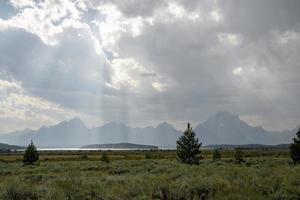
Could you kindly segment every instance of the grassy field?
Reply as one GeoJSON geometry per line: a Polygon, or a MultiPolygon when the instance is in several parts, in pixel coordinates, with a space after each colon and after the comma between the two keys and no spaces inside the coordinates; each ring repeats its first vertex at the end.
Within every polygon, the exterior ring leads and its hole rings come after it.
{"type": "Polygon", "coordinates": [[[23,166],[21,153],[0,154],[0,199],[10,200],[57,199],[76,199],[81,200],[114,199],[231,199],[300,199],[300,166],[293,165],[286,150],[245,150],[245,164],[235,164],[233,150],[222,151],[222,161],[212,161],[212,150],[203,150],[204,159],[199,166],[190,166],[176,162],[176,151],[108,151],[110,163],[100,162],[101,152],[97,151],[89,152],[71,152],[41,152],[41,160],[38,166],[23,166]]]}

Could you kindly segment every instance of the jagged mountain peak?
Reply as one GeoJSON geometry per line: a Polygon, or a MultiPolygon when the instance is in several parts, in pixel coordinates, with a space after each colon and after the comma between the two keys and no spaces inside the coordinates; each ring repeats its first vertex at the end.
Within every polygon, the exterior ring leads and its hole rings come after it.
{"type": "Polygon", "coordinates": [[[78,117],[76,116],[74,117],[67,122],[71,123],[84,124],[83,121],[78,117]]]}
{"type": "Polygon", "coordinates": [[[69,126],[84,127],[86,128],[86,126],[82,120],[78,117],[74,117],[69,120],[65,120],[55,125],[53,125],[54,127],[59,126],[57,127],[64,126],[62,127],[69,126]]]}
{"type": "Polygon", "coordinates": [[[44,125],[40,127],[37,131],[43,131],[47,129],[49,127],[47,127],[44,125]]]}
{"type": "Polygon", "coordinates": [[[163,123],[158,124],[157,128],[161,128],[174,129],[174,127],[170,124],[166,122],[161,122],[163,123]]]}
{"type": "MultiPolygon", "coordinates": [[[[31,130],[14,132],[0,135],[0,141],[3,142],[23,145],[28,144],[32,138],[38,146],[61,146],[65,147],[82,145],[96,143],[124,143],[149,144],[167,147],[175,146],[178,138],[182,133],[181,131],[177,131],[172,125],[166,122],[161,123],[155,127],[137,128],[133,128],[122,123],[114,122],[110,122],[99,127],[89,129],[78,117],[71,118],[73,119],[63,121],[59,123],[48,127],[43,126],[37,131],[31,130]]],[[[276,134],[269,132],[260,127],[254,127],[239,119],[238,115],[235,115],[227,111],[219,111],[203,123],[195,127],[194,130],[198,138],[204,145],[211,144],[254,144],[258,143],[263,144],[268,144],[289,143],[294,135],[296,131],[292,132],[288,131],[283,132],[279,132],[276,134]]]]}
{"type": "Polygon", "coordinates": [[[248,124],[244,121],[240,119],[238,115],[235,115],[227,111],[219,111],[213,116],[208,118],[208,120],[203,123],[198,125],[195,129],[198,136],[202,139],[204,144],[249,144],[253,143],[268,144],[276,144],[280,142],[281,138],[277,137],[266,131],[261,127],[254,127],[248,124]]]}
{"type": "Polygon", "coordinates": [[[225,120],[240,120],[238,115],[235,115],[227,111],[219,111],[212,117],[210,117],[210,119],[225,120]]]}
{"type": "Polygon", "coordinates": [[[109,122],[103,125],[102,127],[107,127],[105,128],[114,127],[126,128],[127,127],[124,123],[120,122],[116,122],[112,121],[110,122],[109,122]]]}
{"type": "Polygon", "coordinates": [[[243,121],[240,119],[238,115],[235,115],[228,111],[218,111],[213,115],[211,116],[203,123],[198,124],[195,128],[196,129],[197,129],[203,126],[207,126],[222,127],[228,125],[230,126],[234,124],[238,124],[247,126],[247,124],[243,121]]]}

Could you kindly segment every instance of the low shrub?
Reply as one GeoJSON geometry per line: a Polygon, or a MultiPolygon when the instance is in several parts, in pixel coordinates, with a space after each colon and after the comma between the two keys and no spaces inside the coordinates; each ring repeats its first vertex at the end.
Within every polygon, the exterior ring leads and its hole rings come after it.
{"type": "Polygon", "coordinates": [[[13,182],[9,184],[4,191],[5,191],[3,195],[2,194],[3,199],[8,200],[38,200],[39,198],[39,197],[37,193],[34,189],[27,187],[23,185],[19,182],[13,182]]]}

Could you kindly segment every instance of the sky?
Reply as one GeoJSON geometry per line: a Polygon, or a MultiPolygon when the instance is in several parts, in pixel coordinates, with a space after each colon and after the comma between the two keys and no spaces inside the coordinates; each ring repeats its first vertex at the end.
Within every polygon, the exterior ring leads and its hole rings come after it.
{"type": "Polygon", "coordinates": [[[179,129],[183,129],[188,121],[195,125],[205,120],[219,110],[226,110],[238,115],[251,125],[262,126],[268,130],[278,130],[291,129],[300,123],[300,10],[300,1],[296,0],[205,0],[201,1],[187,0],[121,0],[0,0],[0,134],[27,128],[36,129],[43,125],[51,125],[78,116],[90,127],[112,121],[125,123],[132,126],[141,126],[155,125],[164,121],[169,122],[179,129]]]}

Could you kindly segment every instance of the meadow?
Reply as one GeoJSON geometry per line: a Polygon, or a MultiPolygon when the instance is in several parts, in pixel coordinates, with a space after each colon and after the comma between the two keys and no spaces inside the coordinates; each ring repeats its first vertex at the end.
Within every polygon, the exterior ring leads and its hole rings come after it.
{"type": "Polygon", "coordinates": [[[300,166],[292,164],[287,150],[244,150],[244,156],[245,162],[241,164],[236,164],[234,158],[234,150],[221,150],[222,157],[221,161],[212,161],[213,150],[202,150],[203,159],[200,165],[188,165],[180,163],[176,160],[176,151],[108,151],[109,163],[101,162],[101,151],[88,151],[40,152],[40,162],[35,166],[24,166],[22,162],[22,153],[18,152],[4,153],[0,154],[0,199],[11,200],[35,200],[39,199],[52,200],[59,199],[78,200],[109,200],[118,199],[122,200],[131,199],[174,199],[178,200],[191,199],[271,199],[277,200],[286,199],[300,199],[300,166]]]}

